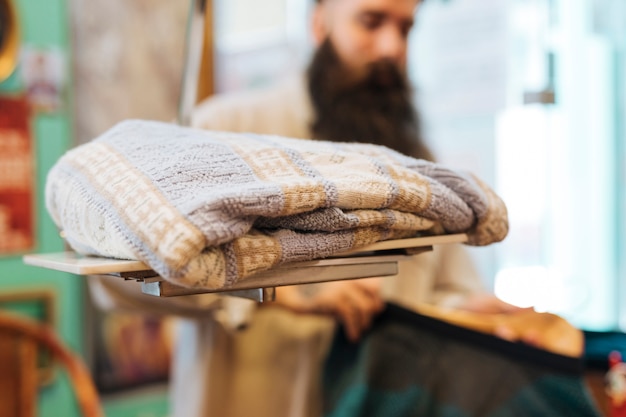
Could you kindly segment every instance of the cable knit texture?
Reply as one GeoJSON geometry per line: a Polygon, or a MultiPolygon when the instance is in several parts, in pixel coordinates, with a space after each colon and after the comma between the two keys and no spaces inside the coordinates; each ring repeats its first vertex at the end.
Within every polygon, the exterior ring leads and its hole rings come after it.
{"type": "Polygon", "coordinates": [[[470,245],[486,245],[502,240],[508,232],[506,208],[501,199],[485,184],[474,176],[425,161],[407,157],[382,146],[305,140],[272,136],[199,130],[153,121],[130,120],[118,124],[98,138],[67,152],[49,172],[46,187],[46,204],[51,217],[65,233],[68,242],[78,253],[143,261],[166,279],[183,286],[211,289],[225,288],[256,273],[290,262],[317,259],[383,240],[446,233],[468,232],[470,245]]]}

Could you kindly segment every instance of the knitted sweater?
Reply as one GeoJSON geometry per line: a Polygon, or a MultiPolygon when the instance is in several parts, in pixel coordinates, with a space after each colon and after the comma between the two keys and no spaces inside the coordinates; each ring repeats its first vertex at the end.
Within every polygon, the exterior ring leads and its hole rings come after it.
{"type": "Polygon", "coordinates": [[[254,274],[290,262],[322,258],[386,239],[412,237],[416,235],[467,232],[472,245],[485,245],[502,240],[507,234],[508,226],[505,205],[492,190],[475,177],[429,162],[408,157],[381,146],[353,143],[336,143],[241,133],[209,132],[158,122],[132,120],[118,124],[95,140],[70,151],[60,159],[48,174],[46,193],[47,208],[55,222],[64,232],[70,245],[79,253],[143,261],[163,277],[179,285],[211,289],[223,288],[254,274]]]}

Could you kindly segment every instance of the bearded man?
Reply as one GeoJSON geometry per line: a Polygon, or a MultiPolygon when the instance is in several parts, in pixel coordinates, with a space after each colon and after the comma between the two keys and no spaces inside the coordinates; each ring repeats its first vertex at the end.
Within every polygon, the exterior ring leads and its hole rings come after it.
{"type": "Polygon", "coordinates": [[[312,32],[316,47],[307,71],[300,77],[266,89],[212,97],[199,106],[192,119],[192,124],[198,127],[222,130],[274,134],[291,137],[381,144],[406,154],[430,159],[431,155],[420,138],[420,127],[406,73],[407,47],[408,37],[419,2],[415,0],[390,1],[318,0],[312,17],[312,32]]]}
{"type": "MultiPolygon", "coordinates": [[[[276,302],[262,307],[255,306],[247,326],[235,329],[223,325],[215,294],[157,300],[130,293],[128,284],[110,280],[90,280],[100,304],[176,314],[190,318],[182,323],[172,371],[172,415],[194,417],[225,416],[298,417],[319,415],[321,410],[319,375],[336,322],[343,324],[349,337],[356,341],[388,299],[409,308],[422,303],[487,312],[499,312],[516,310],[485,291],[469,256],[461,245],[445,245],[400,263],[398,277],[340,281],[316,285],[314,290],[303,290],[299,287],[278,287],[276,302]]],[[[420,126],[407,76],[407,41],[420,0],[318,0],[313,11],[311,28],[316,50],[304,75],[267,89],[234,93],[212,97],[199,105],[192,116],[192,126],[204,129],[279,135],[296,138],[381,144],[417,158],[433,159],[420,135],[420,126]]]]}
{"type": "MultiPolygon", "coordinates": [[[[421,136],[420,123],[407,73],[408,37],[421,1],[412,0],[318,0],[313,11],[311,26],[315,50],[306,72],[301,76],[263,90],[242,92],[213,97],[200,104],[192,118],[193,126],[207,129],[257,133],[335,141],[372,143],[386,146],[405,154],[432,161],[433,157],[421,136]]],[[[390,299],[408,307],[424,302],[477,311],[510,311],[512,307],[485,293],[475,269],[462,245],[446,245],[424,256],[419,256],[401,266],[400,277],[383,281],[386,288],[380,290],[381,280],[359,280],[327,284],[329,292],[318,290],[314,299],[302,298],[298,292],[288,288],[279,288],[277,302],[304,313],[321,313],[334,316],[345,326],[349,335],[356,340],[382,305],[382,299],[390,299]]]]}

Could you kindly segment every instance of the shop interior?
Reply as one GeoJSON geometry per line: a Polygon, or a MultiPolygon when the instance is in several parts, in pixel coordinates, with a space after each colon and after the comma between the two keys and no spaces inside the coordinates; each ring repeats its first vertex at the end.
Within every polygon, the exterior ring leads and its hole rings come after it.
{"type": "MultiPolygon", "coordinates": [[[[10,416],[84,416],[77,397],[97,402],[107,417],[162,417],[171,416],[169,387],[178,318],[98,309],[87,285],[89,277],[24,263],[25,255],[63,252],[69,249],[45,206],[46,179],[51,168],[69,149],[88,143],[121,121],[138,119],[185,124],[186,108],[215,95],[261,89],[305,69],[313,50],[309,21],[316,2],[312,0],[138,0],[130,2],[119,0],[0,0],[0,309],[46,327],[73,358],[31,341],[19,346],[0,337],[0,360],[0,398],[10,416]]],[[[584,334],[586,346],[581,358],[585,368],[584,381],[602,415],[619,417],[606,390],[611,351],[626,354],[626,166],[626,2],[620,0],[425,0],[419,7],[409,39],[407,68],[426,141],[440,163],[476,174],[502,198],[508,210],[509,232],[503,242],[467,248],[487,288],[502,300],[513,305],[560,316],[584,334]]]]}

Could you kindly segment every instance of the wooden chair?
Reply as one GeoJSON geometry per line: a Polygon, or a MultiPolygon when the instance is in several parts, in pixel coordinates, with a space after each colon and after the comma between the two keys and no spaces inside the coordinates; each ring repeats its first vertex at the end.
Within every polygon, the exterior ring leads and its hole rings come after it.
{"type": "Polygon", "coordinates": [[[63,368],[68,375],[80,409],[84,417],[104,417],[100,404],[98,394],[89,372],[83,361],[74,353],[68,349],[56,335],[51,327],[25,317],[2,311],[0,315],[0,416],[17,417],[35,417],[37,412],[37,398],[39,383],[37,364],[37,349],[42,346],[48,349],[53,360],[63,368]]]}

